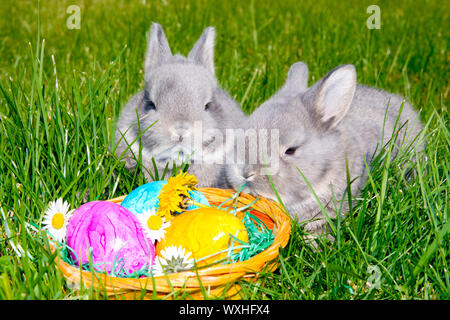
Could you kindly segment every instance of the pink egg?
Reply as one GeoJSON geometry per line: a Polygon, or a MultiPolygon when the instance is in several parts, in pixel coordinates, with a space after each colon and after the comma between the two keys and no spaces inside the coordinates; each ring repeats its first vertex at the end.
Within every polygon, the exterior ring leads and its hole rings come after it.
{"type": "Polygon", "coordinates": [[[74,213],[68,223],[67,230],[67,244],[73,251],[70,252],[73,260],[77,265],[88,263],[89,248],[92,248],[92,261],[96,270],[123,275],[125,273],[130,274],[143,268],[147,268],[153,264],[155,257],[155,248],[153,242],[146,235],[140,224],[139,220],[127,209],[115,203],[104,201],[93,201],[80,206],[74,213]]]}

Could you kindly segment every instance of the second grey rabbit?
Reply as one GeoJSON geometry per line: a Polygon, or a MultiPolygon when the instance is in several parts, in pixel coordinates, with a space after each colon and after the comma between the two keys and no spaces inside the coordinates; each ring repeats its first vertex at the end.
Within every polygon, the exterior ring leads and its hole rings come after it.
{"type": "Polygon", "coordinates": [[[197,177],[199,181],[198,186],[220,187],[225,183],[221,179],[222,161],[225,151],[222,147],[222,135],[226,128],[232,128],[244,118],[244,114],[239,106],[228,93],[221,89],[215,76],[214,55],[215,31],[213,27],[207,27],[187,57],[172,54],[166,37],[161,26],[153,22],[151,29],[145,60],[145,89],[133,96],[122,111],[116,125],[116,155],[126,155],[126,167],[135,168],[139,153],[139,145],[141,141],[142,163],[147,170],[153,170],[153,157],[161,174],[167,163],[170,170],[174,161],[179,165],[184,161],[190,162],[189,172],[197,177]]]}
{"type": "MultiPolygon", "coordinates": [[[[375,152],[385,145],[391,138],[399,114],[397,129],[401,128],[395,145],[405,147],[409,143],[413,146],[422,126],[417,113],[402,97],[380,90],[357,84],[356,73],[354,65],[342,65],[331,71],[311,87],[307,88],[308,69],[305,63],[298,62],[291,67],[285,85],[272,97],[264,103],[249,116],[245,125],[246,129],[267,130],[276,129],[279,135],[279,150],[270,150],[271,154],[265,158],[278,160],[278,170],[271,175],[274,185],[289,213],[301,222],[307,221],[305,229],[319,234],[327,223],[316,199],[297,169],[298,167],[316,193],[327,213],[332,218],[336,217],[339,206],[335,207],[332,199],[341,200],[347,187],[346,162],[347,157],[351,180],[358,178],[351,186],[352,195],[356,195],[366,181],[367,175],[364,157],[369,164],[375,152]],[[403,102],[403,111],[398,114],[403,102]]],[[[260,158],[255,165],[248,162],[228,167],[227,177],[231,185],[236,189],[246,184],[244,191],[277,200],[266,173],[267,168],[260,158]]],[[[416,148],[423,149],[423,144],[419,143],[416,148]]],[[[399,152],[397,147],[393,154],[399,152]]]]}

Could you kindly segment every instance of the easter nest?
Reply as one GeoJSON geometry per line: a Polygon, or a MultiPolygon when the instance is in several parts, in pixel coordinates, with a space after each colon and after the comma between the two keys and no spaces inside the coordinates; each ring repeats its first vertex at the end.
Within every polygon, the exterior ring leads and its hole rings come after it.
{"type": "MultiPolygon", "coordinates": [[[[272,231],[273,237],[273,243],[263,251],[245,260],[227,264],[220,264],[194,270],[173,273],[152,277],[131,278],[117,277],[102,273],[92,272],[70,264],[58,255],[56,259],[57,264],[67,280],[69,284],[77,288],[82,284],[86,288],[92,288],[105,297],[122,299],[137,299],[142,298],[147,299],[176,297],[198,299],[218,297],[232,299],[239,299],[240,286],[238,280],[255,281],[261,272],[271,272],[277,268],[278,262],[279,248],[285,247],[289,239],[291,228],[290,219],[276,202],[263,198],[256,198],[249,194],[241,193],[235,198],[235,191],[231,190],[212,188],[198,188],[211,204],[226,206],[232,204],[238,208],[251,205],[251,213],[272,231]]],[[[120,204],[126,196],[106,200],[115,203],[120,204]]],[[[51,245],[51,250],[56,251],[55,247],[51,245]]]]}

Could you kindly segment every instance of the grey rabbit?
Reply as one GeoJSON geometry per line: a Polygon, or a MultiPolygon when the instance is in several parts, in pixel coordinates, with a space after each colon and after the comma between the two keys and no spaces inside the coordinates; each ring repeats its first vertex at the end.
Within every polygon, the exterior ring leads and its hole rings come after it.
{"type": "MultiPolygon", "coordinates": [[[[139,144],[142,143],[142,164],[148,170],[153,171],[153,157],[160,175],[167,163],[170,170],[174,161],[178,166],[183,162],[190,163],[189,172],[197,177],[199,181],[197,186],[216,187],[223,186],[223,160],[226,150],[222,146],[224,129],[232,128],[246,116],[238,105],[229,94],[219,87],[215,74],[214,57],[215,31],[214,27],[207,27],[186,58],[180,54],[172,55],[167,39],[160,24],[153,23],[151,27],[148,46],[145,58],[145,88],[131,98],[122,111],[116,123],[116,153],[119,157],[124,156],[127,168],[134,168],[139,155],[139,144]]],[[[148,180],[150,175],[146,174],[148,180]]]]}
{"type": "MultiPolygon", "coordinates": [[[[323,232],[327,223],[316,199],[297,169],[298,167],[317,195],[329,216],[335,218],[339,203],[335,209],[332,198],[333,192],[335,200],[341,200],[347,187],[346,168],[346,155],[351,179],[359,177],[351,186],[352,195],[356,195],[367,180],[367,175],[364,157],[369,164],[375,152],[385,145],[391,138],[400,108],[404,100],[402,97],[377,89],[358,84],[354,65],[342,65],[329,72],[326,76],[308,88],[308,69],[305,63],[299,62],[291,66],[286,82],[280,90],[251,114],[245,122],[245,129],[278,129],[279,139],[279,150],[271,150],[271,156],[278,161],[278,170],[270,176],[274,185],[289,213],[301,222],[305,222],[305,229],[314,235],[323,232]]],[[[241,159],[241,163],[228,167],[226,173],[229,183],[236,189],[246,184],[244,191],[276,200],[276,196],[272,189],[266,171],[270,161],[253,163],[241,159]]],[[[409,143],[419,151],[423,149],[423,144],[414,139],[420,132],[423,127],[417,114],[409,103],[405,102],[396,128],[401,128],[396,144],[405,146],[409,143]]],[[[399,152],[397,147],[392,156],[399,152]]]]}

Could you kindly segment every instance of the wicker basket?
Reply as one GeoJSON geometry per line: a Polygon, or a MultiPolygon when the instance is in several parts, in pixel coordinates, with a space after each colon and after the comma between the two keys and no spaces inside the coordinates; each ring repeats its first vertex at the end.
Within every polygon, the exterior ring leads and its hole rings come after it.
{"type": "MultiPolygon", "coordinates": [[[[222,297],[234,299],[239,299],[240,286],[236,282],[241,278],[251,281],[258,277],[258,272],[263,270],[272,271],[277,267],[277,259],[279,252],[279,247],[284,247],[288,242],[291,229],[290,219],[280,208],[278,204],[270,200],[261,198],[252,205],[253,213],[264,220],[273,231],[275,238],[273,244],[264,251],[245,261],[231,264],[213,266],[193,271],[188,271],[170,274],[152,278],[122,278],[109,276],[104,273],[92,273],[70,265],[57,256],[57,264],[70,284],[78,287],[81,281],[86,289],[92,287],[102,295],[106,295],[110,298],[132,299],[141,298],[146,299],[172,297],[174,292],[189,294],[180,296],[194,299],[205,299],[205,291],[207,297],[222,297]]],[[[212,204],[219,204],[231,198],[235,192],[230,190],[211,188],[198,188],[212,204]]],[[[250,204],[256,198],[250,195],[241,193],[238,199],[237,208],[250,204]]],[[[108,200],[120,204],[125,196],[108,200]]]]}

